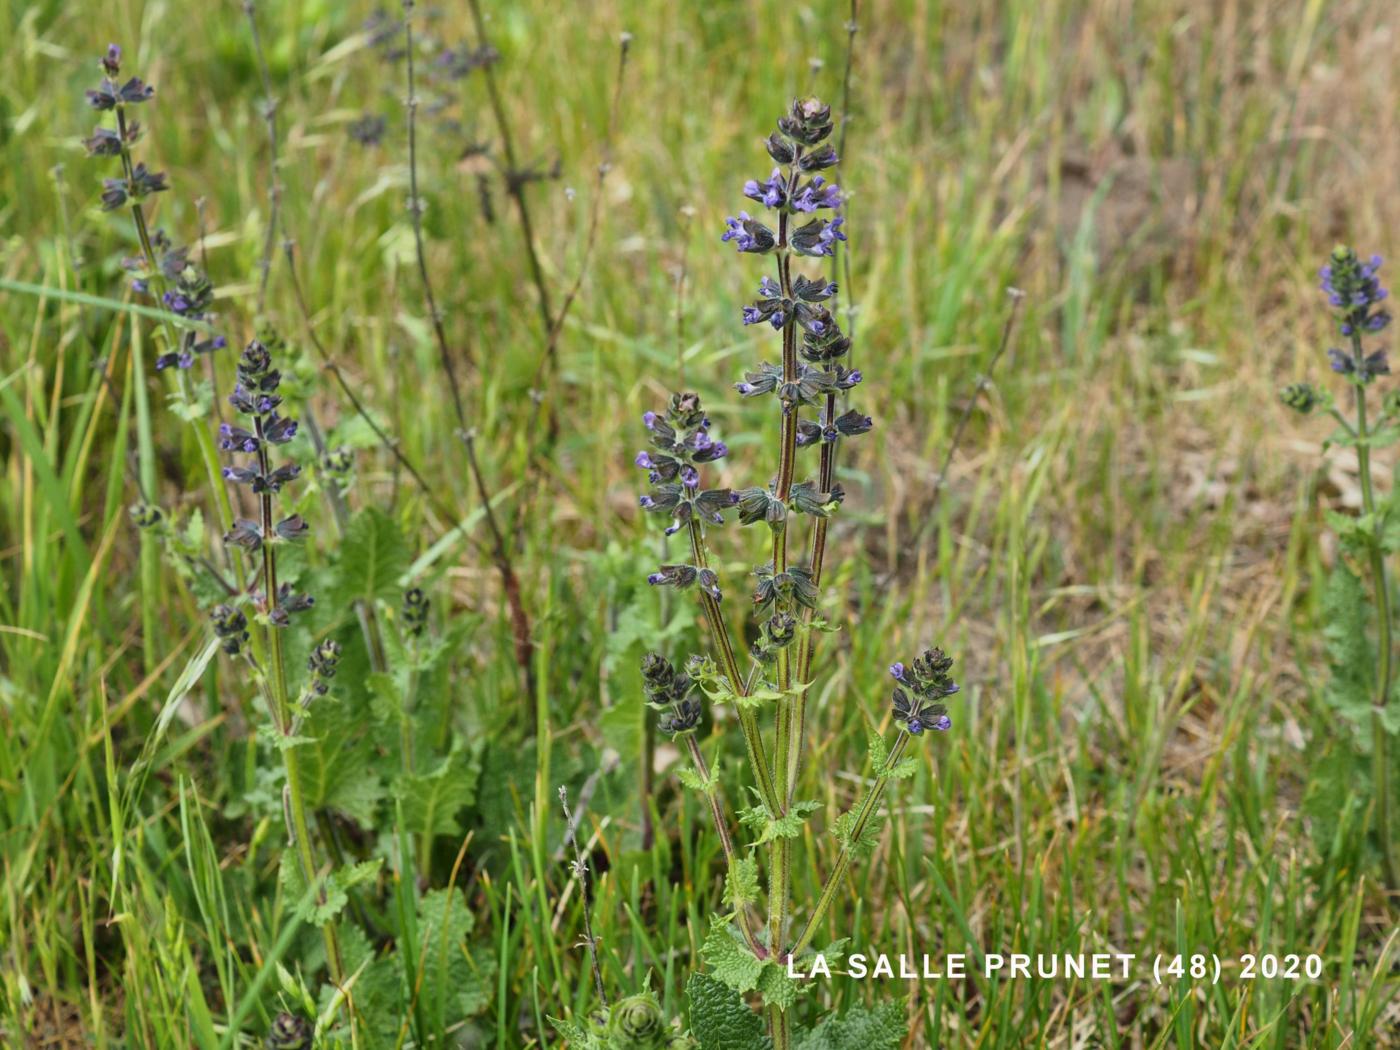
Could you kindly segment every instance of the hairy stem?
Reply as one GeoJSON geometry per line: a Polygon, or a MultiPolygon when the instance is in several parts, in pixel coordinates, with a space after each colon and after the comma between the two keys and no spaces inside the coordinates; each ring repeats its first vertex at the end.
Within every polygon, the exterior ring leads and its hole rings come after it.
{"type": "MultiPolygon", "coordinates": [[[[263,541],[262,550],[262,574],[268,657],[267,675],[273,703],[272,715],[282,736],[293,736],[293,712],[288,690],[281,630],[272,620],[278,610],[278,584],[276,568],[275,533],[272,493],[265,490],[259,497],[263,541]]],[[[318,877],[318,867],[312,850],[298,752],[295,747],[281,748],[287,780],[289,833],[294,840],[307,887],[315,885],[318,877]]],[[[334,922],[326,922],[322,927],[331,979],[337,986],[341,983],[342,973],[334,922]]],[[[258,440],[257,456],[260,474],[265,477],[272,473],[262,419],[255,417],[255,428],[258,440]]]]}
{"type": "MultiPolygon", "coordinates": [[[[1371,572],[1378,618],[1378,660],[1376,694],[1371,713],[1373,776],[1376,799],[1376,824],[1386,884],[1389,889],[1400,889],[1400,880],[1392,840],[1392,824],[1389,779],[1388,736],[1384,722],[1384,710],[1388,701],[1392,671],[1392,616],[1387,568],[1378,536],[1372,535],[1369,540],[1371,572]]],[[[1355,387],[1355,400],[1358,468],[1364,512],[1375,521],[1375,502],[1370,469],[1370,430],[1368,426],[1365,387],[1359,383],[1355,387]]],[[[1364,374],[1365,357],[1359,332],[1352,333],[1352,347],[1358,375],[1364,374]]]]}
{"type": "MultiPolygon", "coordinates": [[[[736,703],[737,714],[745,741],[747,756],[759,788],[761,800],[770,817],[777,817],[783,812],[774,785],[756,717],[745,705],[736,703]]],[[[737,696],[742,697],[748,694],[748,685],[740,672],[728,629],[718,602],[709,594],[701,589],[700,600],[725,672],[737,696]]],[[[698,521],[693,516],[689,523],[689,534],[696,568],[708,568],[708,556],[698,521]]]]}
{"type": "MultiPolygon", "coordinates": [[[[732,882],[736,865],[734,849],[723,802],[717,784],[713,790],[705,790],[706,800],[719,837],[726,863],[727,881],[732,882]]],[[[746,903],[734,902],[738,921],[747,944],[756,956],[763,957],[765,953],[753,929],[746,903]]],[[[711,780],[711,771],[701,751],[693,733],[687,733],[685,737],[688,753],[697,774],[708,784],[711,780]]]]}
{"type": "Polygon", "coordinates": [[[838,857],[836,864],[825,881],[817,903],[788,955],[796,956],[809,947],[824,916],[831,905],[851,864],[853,844],[859,842],[884,793],[891,772],[900,761],[910,736],[902,730],[890,751],[883,767],[876,772],[875,779],[868,789],[856,813],[856,817],[838,857]]]}
{"type": "MultiPolygon", "coordinates": [[[[781,813],[787,813],[795,785],[796,761],[793,726],[793,700],[788,694],[793,687],[790,646],[784,646],[777,654],[778,691],[782,694],[777,702],[774,776],[781,813]]],[[[790,908],[791,840],[781,835],[771,843],[769,869],[769,946],[775,954],[782,950],[790,908]]],[[[790,496],[795,470],[799,403],[780,395],[782,410],[779,450],[779,465],[774,497],[785,504],[790,496]]],[[[777,239],[777,263],[782,297],[790,301],[793,296],[789,239],[789,214],[785,204],[779,216],[777,239]]],[[[784,392],[797,382],[797,328],[795,311],[789,311],[782,328],[782,360],[784,392]]],[[[776,576],[788,571],[786,517],[773,531],[772,571],[776,576]]],[[[779,1007],[769,1009],[769,1022],[775,1050],[785,1050],[789,1043],[787,1017],[779,1007]]],[[[803,152],[798,145],[788,172],[785,199],[791,201],[799,176],[798,160],[803,152]]]]}

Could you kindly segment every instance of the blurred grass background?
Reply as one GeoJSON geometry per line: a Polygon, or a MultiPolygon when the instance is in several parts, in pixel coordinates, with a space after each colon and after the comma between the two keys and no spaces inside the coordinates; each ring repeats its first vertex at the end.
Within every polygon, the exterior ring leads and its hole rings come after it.
{"type": "MultiPolygon", "coordinates": [[[[884,665],[935,640],[959,656],[965,710],[892,800],[889,830],[831,924],[873,950],[1314,952],[1328,960],[1323,980],[1188,987],[975,981],[914,987],[911,1046],[1394,1046],[1395,914],[1367,881],[1366,813],[1346,802],[1326,838],[1300,817],[1306,770],[1326,735],[1315,581],[1334,553],[1314,538],[1323,508],[1355,506],[1356,484],[1343,457],[1316,468],[1324,430],[1285,418],[1275,388],[1322,372],[1328,327],[1314,272],[1335,239],[1388,255],[1400,210],[1400,42],[1394,9],[1365,1],[866,0],[860,10],[845,164],[861,406],[877,418],[873,435],[847,445],[835,581],[851,626],[823,647],[807,794],[844,807],[859,791],[866,721],[885,717],[884,665]],[[996,346],[1013,285],[1028,292],[1017,336],[981,399],[943,492],[934,487],[951,431],[996,346]]],[[[520,231],[497,179],[485,208],[476,176],[492,171],[472,147],[497,143],[480,75],[433,89],[449,106],[425,113],[421,168],[432,267],[453,345],[475,348],[468,396],[492,490],[500,492],[541,653],[541,698],[522,696],[494,574],[472,545],[450,540],[428,564],[438,608],[481,620],[450,677],[460,722],[485,743],[470,855],[478,936],[497,951],[501,979],[473,1045],[531,1045],[546,1014],[587,1008],[590,992],[577,941],[578,895],[560,861],[553,784],[591,792],[583,821],[598,868],[595,913],[610,983],[635,989],[649,969],[673,1010],[719,882],[686,882],[718,848],[700,810],[662,775],[650,804],[669,833],[643,849],[633,761],[641,722],[634,660],[663,622],[659,598],[640,583],[661,547],[635,509],[638,416],[682,384],[700,392],[732,453],[725,479],[742,486],[769,475],[771,436],[727,385],[776,347],[737,320],[761,269],[717,242],[743,181],[768,169],[757,141],[796,92],[839,99],[848,13],[845,3],[486,2],[500,85],[522,160],[560,173],[528,188],[538,251],[557,304],[581,265],[622,31],[633,35],[596,250],[559,343],[558,438],[548,462],[530,464],[542,332],[520,231]],[[548,715],[540,743],[521,735],[536,700],[548,715]]],[[[121,781],[206,628],[195,596],[141,550],[123,508],[137,496],[125,472],[149,398],[160,504],[178,516],[208,504],[187,429],[131,371],[134,329],[120,314],[0,292],[1,453],[0,946],[5,1035],[17,1045],[192,1045],[212,950],[190,871],[215,871],[267,950],[278,928],[252,888],[275,828],[222,814],[249,788],[255,756],[234,680],[211,670],[163,739],[139,811],[124,813],[107,785],[121,781]],[[212,822],[208,864],[191,857],[190,806],[212,822]]],[[[139,155],[171,175],[156,221],[186,242],[201,228],[231,337],[249,337],[268,186],[256,67],[241,6],[0,2],[0,271],[7,278],[109,296],[133,247],[126,216],[96,211],[105,163],[83,158],[96,56],[113,39],[158,90],[139,155]]],[[[283,213],[318,331],[365,400],[463,517],[475,505],[413,266],[400,67],[366,45],[367,4],[265,3],[257,5],[283,124],[283,213]],[[380,146],[352,143],[347,126],[368,112],[388,123],[380,146]]],[[[451,528],[355,424],[332,382],[306,369],[302,378],[338,437],[363,448],[352,502],[386,509],[425,552],[451,528]]],[[[279,256],[267,313],[293,345],[306,336],[279,256]]],[[[451,47],[476,44],[465,4],[424,11],[431,34],[451,47]]],[[[812,900],[835,847],[816,823],[802,844],[819,864],[796,878],[796,900],[812,900]]],[[[697,647],[693,618],[668,609],[672,656],[697,647]]],[[[718,547],[734,574],[760,559],[737,531],[718,547]]],[[[887,991],[836,981],[826,1005],[887,991]]]]}

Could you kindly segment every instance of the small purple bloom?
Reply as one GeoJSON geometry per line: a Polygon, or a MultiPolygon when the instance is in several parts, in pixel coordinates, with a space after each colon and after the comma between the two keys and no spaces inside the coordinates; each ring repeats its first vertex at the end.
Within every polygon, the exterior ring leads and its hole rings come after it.
{"type": "Polygon", "coordinates": [[[649,411],[643,414],[642,420],[646,428],[650,430],[655,428],[657,417],[656,412],[649,411]]]}
{"type": "Polygon", "coordinates": [[[905,668],[902,662],[897,662],[889,666],[889,674],[895,679],[900,681],[904,680],[905,668]]]}
{"type": "Polygon", "coordinates": [[[651,469],[655,466],[647,452],[644,450],[638,452],[634,460],[636,466],[643,469],[651,469]]]}
{"type": "Polygon", "coordinates": [[[755,180],[749,180],[744,184],[743,191],[745,196],[770,208],[779,207],[784,201],[786,194],[786,183],[780,169],[775,167],[767,180],[761,183],[755,180]]]}
{"type": "Polygon", "coordinates": [[[839,188],[836,184],[826,185],[823,176],[817,176],[792,199],[793,210],[801,212],[812,212],[822,208],[833,209],[839,207],[841,200],[839,188]]]}
{"type": "Polygon", "coordinates": [[[762,253],[772,250],[776,245],[776,238],[772,231],[762,224],[756,221],[746,212],[741,211],[737,217],[726,218],[726,230],[721,237],[722,242],[734,241],[737,249],[741,252],[762,253]]]}

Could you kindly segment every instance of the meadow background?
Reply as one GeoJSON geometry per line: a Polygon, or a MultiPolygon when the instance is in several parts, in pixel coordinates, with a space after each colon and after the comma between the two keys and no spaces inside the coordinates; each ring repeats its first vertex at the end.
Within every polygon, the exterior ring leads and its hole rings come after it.
{"type": "MultiPolygon", "coordinates": [[[[891,792],[888,830],[830,921],[868,950],[1318,952],[1324,979],[1176,987],[974,980],[914,987],[910,1047],[1339,1047],[1397,1044],[1396,908],[1376,889],[1365,807],[1342,792],[1307,810],[1308,769],[1328,756],[1318,583],[1337,552],[1318,537],[1323,510],[1358,506],[1349,457],[1318,458],[1326,423],[1287,416],[1276,388],[1324,373],[1329,327],[1315,272],[1335,240],[1389,255],[1400,245],[1400,13],[1377,1],[867,0],[860,4],[844,164],[861,403],[877,423],[842,464],[849,499],[833,530],[834,582],[847,600],[848,629],[824,645],[806,792],[836,810],[858,794],[867,720],[887,718],[886,664],[934,641],[958,656],[963,692],[953,731],[919,751],[920,773],[891,792]],[[981,394],[1013,286],[1027,292],[1017,333],[981,394]],[[943,487],[937,483],[952,430],[971,397],[977,404],[943,487]]],[[[488,158],[500,143],[482,75],[433,85],[418,157],[430,261],[450,342],[475,356],[463,371],[479,452],[532,617],[536,695],[527,694],[417,280],[407,186],[402,67],[370,44],[367,3],[260,3],[256,7],[281,123],[281,217],[309,308],[309,330],[279,251],[265,313],[301,360],[294,378],[336,444],[356,450],[350,511],[382,514],[393,566],[426,589],[449,654],[433,683],[472,769],[426,868],[465,893],[480,1007],[448,1046],[554,1044],[543,1016],[586,1011],[592,995],[554,788],[569,785],[593,867],[593,919],[615,989],[653,984],[673,1014],[720,887],[712,829],[663,768],[643,793],[638,656],[658,639],[676,657],[701,647],[695,615],[644,585],[662,543],[636,510],[641,414],[678,388],[698,390],[732,452],[723,477],[740,486],[768,477],[773,453],[728,385],[774,347],[737,317],[759,272],[717,239],[746,179],[767,173],[758,140],[793,95],[812,90],[839,106],[848,5],[766,1],[687,4],[485,2],[500,95],[522,163],[559,174],[527,186],[537,256],[556,309],[587,262],[544,399],[558,436],[543,445],[537,376],[546,341],[519,222],[488,158]],[[375,441],[311,351],[311,329],[436,492],[427,500],[375,441]],[[621,32],[633,34],[614,134],[609,119],[621,32]],[[357,144],[348,128],[367,113],[386,118],[380,144],[357,144]]],[[[240,4],[0,2],[0,275],[57,292],[0,292],[0,1034],[6,1046],[190,1046],[225,1028],[217,971],[257,991],[231,1042],[255,1046],[277,1008],[279,824],[237,669],[215,660],[191,687],[187,672],[208,641],[206,605],[128,520],[141,444],[160,506],[183,527],[212,508],[189,433],[138,361],[151,347],[150,323],[62,293],[122,298],[130,220],[95,206],[110,163],[83,157],[97,57],[111,40],[156,88],[139,154],[173,183],[156,201],[157,224],[204,248],[231,343],[251,337],[269,185],[259,75],[240,4]]],[[[465,3],[424,10],[425,30],[447,47],[478,43],[465,3]]],[[[320,824],[349,851],[372,851],[393,818],[366,826],[328,805],[320,824]]],[[[806,1009],[885,997],[890,988],[837,980],[806,1009]]],[[[309,571],[333,571],[348,554],[326,527],[308,552],[309,571]]],[[[727,568],[755,564],[750,535],[730,532],[717,548],[727,568]]],[[[802,845],[830,861],[836,844],[815,824],[802,845]]],[[[361,697],[363,663],[347,652],[349,697],[361,697]]],[[[795,898],[814,897],[822,872],[799,871],[795,898]]]]}

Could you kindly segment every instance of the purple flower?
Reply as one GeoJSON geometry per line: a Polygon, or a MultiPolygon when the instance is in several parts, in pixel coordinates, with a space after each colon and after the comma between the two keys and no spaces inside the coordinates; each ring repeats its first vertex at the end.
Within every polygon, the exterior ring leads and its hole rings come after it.
{"type": "Polygon", "coordinates": [[[890,673],[902,684],[893,689],[891,698],[894,718],[911,735],[918,736],[927,730],[946,731],[952,726],[944,700],[958,692],[958,685],[948,676],[953,660],[939,648],[924,651],[908,668],[902,663],[891,664],[890,673]]]}
{"type": "Polygon", "coordinates": [[[654,429],[658,418],[655,412],[649,411],[643,414],[642,420],[646,428],[650,430],[654,429]]]}
{"type": "Polygon", "coordinates": [[[1327,294],[1329,303],[1340,311],[1339,327],[1342,334],[1349,336],[1363,332],[1376,332],[1385,328],[1391,320],[1390,314],[1377,306],[1388,298],[1388,290],[1379,283],[1378,273],[1384,260],[1377,254],[1363,263],[1352,249],[1340,246],[1332,252],[1330,263],[1319,270],[1322,290],[1327,294]]]}
{"type": "Polygon", "coordinates": [[[755,180],[748,180],[745,184],[743,190],[745,196],[770,208],[778,208],[784,203],[786,196],[786,180],[779,168],[774,167],[768,180],[761,183],[755,180]]]}
{"type": "Polygon", "coordinates": [[[265,425],[264,432],[267,442],[280,445],[288,443],[296,434],[298,425],[296,420],[283,416],[275,416],[265,425]]]}
{"type": "Polygon", "coordinates": [[[237,546],[247,551],[252,552],[259,550],[262,546],[263,538],[261,528],[256,522],[245,519],[236,519],[233,527],[224,537],[224,542],[232,546],[237,546]]]}
{"type": "Polygon", "coordinates": [[[281,539],[294,542],[303,539],[310,529],[304,519],[299,514],[294,514],[276,523],[274,527],[277,534],[281,539]]]}
{"type": "Polygon", "coordinates": [[[248,453],[256,452],[259,446],[259,441],[255,435],[243,428],[224,423],[219,426],[219,446],[221,450],[248,453]]]}
{"type": "Polygon", "coordinates": [[[840,206],[841,200],[839,187],[834,184],[826,184],[823,176],[816,176],[793,197],[792,206],[794,211],[809,213],[821,208],[834,209],[840,206]]]}
{"type": "Polygon", "coordinates": [[[120,154],[122,146],[122,142],[118,132],[112,129],[101,127],[97,127],[89,138],[84,140],[84,146],[90,156],[116,156],[120,154]]]}
{"type": "Polygon", "coordinates": [[[843,218],[839,216],[830,220],[815,219],[794,231],[791,237],[792,249],[799,254],[817,257],[834,255],[834,244],[838,241],[845,241],[846,237],[840,229],[844,222],[843,218]]]}
{"type": "Polygon", "coordinates": [[[740,212],[737,218],[731,217],[726,220],[727,229],[721,237],[721,241],[726,242],[733,240],[739,252],[762,253],[770,251],[776,246],[776,237],[769,228],[751,218],[747,212],[740,212]]]}

